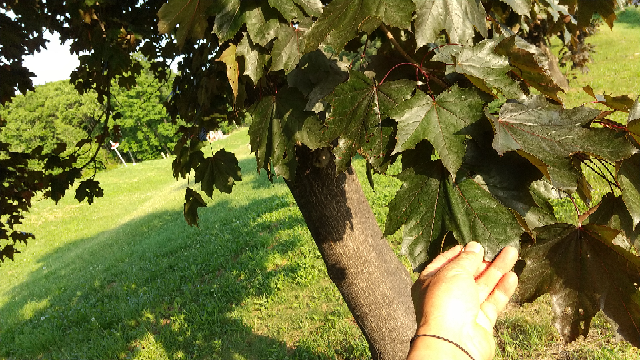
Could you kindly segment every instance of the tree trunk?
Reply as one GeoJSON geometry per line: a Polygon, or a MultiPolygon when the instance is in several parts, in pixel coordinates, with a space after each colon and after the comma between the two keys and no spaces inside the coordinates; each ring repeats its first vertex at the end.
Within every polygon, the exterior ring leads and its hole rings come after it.
{"type": "Polygon", "coordinates": [[[287,183],[324,260],[329,276],[339,290],[368,342],[373,359],[405,359],[409,348],[409,341],[415,330],[415,316],[410,294],[411,280],[409,273],[397,257],[383,236],[353,168],[337,175],[332,153],[326,149],[312,151],[303,146],[298,148],[298,165],[295,179],[287,183]]]}

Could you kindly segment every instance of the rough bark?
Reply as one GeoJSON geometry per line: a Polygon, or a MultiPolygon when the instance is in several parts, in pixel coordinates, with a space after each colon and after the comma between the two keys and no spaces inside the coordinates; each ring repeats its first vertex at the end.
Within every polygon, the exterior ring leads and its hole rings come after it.
{"type": "Polygon", "coordinates": [[[298,165],[295,179],[287,183],[324,260],[328,274],[339,290],[368,342],[372,358],[388,360],[405,359],[409,346],[409,341],[415,330],[415,317],[410,294],[411,279],[409,273],[396,256],[384,237],[353,169],[337,174],[331,151],[323,150],[312,151],[301,146],[298,150],[298,165]]]}

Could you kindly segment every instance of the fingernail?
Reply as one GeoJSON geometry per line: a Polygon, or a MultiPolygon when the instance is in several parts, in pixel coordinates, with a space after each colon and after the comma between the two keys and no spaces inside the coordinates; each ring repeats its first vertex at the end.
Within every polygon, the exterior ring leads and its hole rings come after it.
{"type": "Polygon", "coordinates": [[[480,253],[483,249],[482,245],[474,241],[472,241],[465,246],[465,251],[480,253]]]}

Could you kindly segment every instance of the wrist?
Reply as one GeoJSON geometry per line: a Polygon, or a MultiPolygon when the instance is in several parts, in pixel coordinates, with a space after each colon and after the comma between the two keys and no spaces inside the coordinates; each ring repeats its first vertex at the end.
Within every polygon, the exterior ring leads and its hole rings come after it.
{"type": "MultiPolygon", "coordinates": [[[[420,336],[414,337],[412,342],[407,360],[428,359],[438,360],[442,359],[451,360],[475,360],[462,346],[444,337],[442,337],[435,335],[437,336],[420,336]]],[[[421,335],[425,333],[417,333],[421,335]]]]}

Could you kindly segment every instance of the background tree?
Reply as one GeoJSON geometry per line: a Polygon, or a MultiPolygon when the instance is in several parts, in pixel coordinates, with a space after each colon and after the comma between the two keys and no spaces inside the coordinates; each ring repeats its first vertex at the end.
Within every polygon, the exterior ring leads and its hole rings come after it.
{"type": "Polygon", "coordinates": [[[91,135],[99,124],[103,111],[94,94],[88,93],[81,96],[69,81],[63,80],[45,84],[23,95],[16,96],[13,101],[0,109],[1,116],[8,122],[0,134],[0,141],[11,144],[11,151],[28,152],[41,145],[44,151],[49,152],[55,148],[58,143],[64,143],[71,147],[81,140],[91,135]]]}
{"type": "MultiPolygon", "coordinates": [[[[600,309],[618,325],[618,332],[635,346],[640,346],[640,299],[637,286],[640,280],[640,261],[636,255],[640,212],[639,104],[628,98],[594,95],[596,101],[629,114],[626,125],[608,120],[611,113],[589,108],[563,109],[557,94],[561,88],[545,54],[530,40],[544,19],[550,35],[561,34],[574,42],[596,14],[612,26],[619,0],[335,0],[325,3],[314,0],[239,1],[235,0],[105,1],[33,2],[2,3],[16,18],[0,13],[0,19],[15,29],[15,38],[2,38],[3,50],[17,47],[23,50],[3,56],[12,72],[1,92],[4,101],[29,84],[20,61],[22,55],[40,47],[44,28],[61,32],[62,40],[73,39],[72,51],[89,51],[71,78],[81,92],[94,89],[106,110],[105,125],[113,112],[112,79],[116,77],[121,86],[132,86],[143,65],[131,54],[139,50],[151,60],[150,69],[159,80],[166,79],[168,62],[182,55],[167,108],[173,119],[184,119],[173,165],[175,177],[193,174],[205,195],[212,196],[215,188],[228,193],[240,176],[236,158],[225,150],[204,155],[198,134],[232,118],[251,117],[250,135],[259,170],[286,180],[332,277],[363,332],[375,359],[403,358],[415,326],[409,293],[410,277],[385,240],[349,163],[357,153],[366,159],[369,173],[384,172],[393,161],[402,161],[402,187],[390,205],[384,235],[403,229],[403,250],[417,270],[430,258],[452,244],[480,240],[491,259],[505,245],[520,246],[525,263],[517,300],[526,302],[550,291],[556,314],[556,327],[568,342],[588,332],[590,319],[600,309]],[[583,199],[590,207],[574,225],[556,220],[550,202],[560,196],[583,199]],[[598,205],[590,204],[591,195],[586,173],[592,172],[609,184],[611,192],[598,205]],[[511,100],[492,113],[487,106],[498,95],[511,100]]],[[[54,178],[46,173],[29,189],[51,188],[51,197],[60,196],[76,177],[75,168],[62,168],[54,178]]],[[[198,221],[197,209],[206,205],[198,191],[186,189],[184,215],[191,225],[198,221]]],[[[21,236],[5,230],[3,257],[11,257],[21,236]]],[[[21,178],[33,178],[26,167],[9,168],[3,186],[21,178]]],[[[85,179],[79,190],[91,199],[102,190],[85,179]]],[[[5,218],[18,219],[29,204],[2,211],[5,218]]],[[[9,159],[50,155],[32,154],[9,154],[9,159]]],[[[103,143],[110,129],[106,126],[96,142],[103,143]]]]}
{"type": "Polygon", "coordinates": [[[170,82],[161,82],[155,78],[149,69],[149,63],[143,58],[139,59],[144,68],[137,77],[135,86],[128,88],[116,88],[113,92],[116,107],[121,116],[116,122],[121,135],[121,150],[125,152],[132,152],[137,159],[143,160],[159,158],[161,153],[170,154],[179,137],[177,132],[179,124],[171,121],[163,104],[170,97],[170,82]]]}

